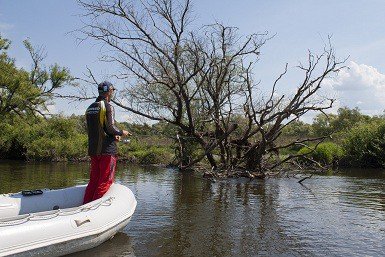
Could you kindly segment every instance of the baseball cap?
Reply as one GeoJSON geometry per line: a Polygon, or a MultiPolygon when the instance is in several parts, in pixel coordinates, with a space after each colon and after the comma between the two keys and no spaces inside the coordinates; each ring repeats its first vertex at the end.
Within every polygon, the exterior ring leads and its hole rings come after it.
{"type": "Polygon", "coordinates": [[[98,90],[99,94],[102,93],[109,92],[112,87],[112,90],[116,90],[115,89],[112,84],[113,83],[107,82],[109,81],[105,81],[101,83],[98,86],[98,90]]]}

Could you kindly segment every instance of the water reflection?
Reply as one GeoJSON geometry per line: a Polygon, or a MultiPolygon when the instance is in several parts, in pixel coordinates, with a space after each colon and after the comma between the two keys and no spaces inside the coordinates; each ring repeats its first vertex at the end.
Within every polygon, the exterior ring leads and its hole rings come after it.
{"type": "MultiPolygon", "coordinates": [[[[248,256],[379,256],[385,252],[384,236],[385,228],[385,196],[384,191],[385,173],[377,171],[366,176],[362,175],[363,171],[354,171],[348,174],[342,172],[335,176],[320,176],[307,180],[302,187],[295,179],[267,179],[263,181],[232,180],[212,182],[192,173],[180,173],[170,169],[119,165],[116,177],[118,181],[129,186],[137,197],[138,205],[132,220],[122,233],[118,234],[115,238],[96,248],[73,256],[248,256]]],[[[19,191],[26,188],[52,187],[54,188],[86,183],[88,177],[88,164],[72,165],[30,164],[0,163],[0,192],[19,191]]]]}
{"type": "Polygon", "coordinates": [[[0,162],[0,193],[18,192],[25,189],[48,188],[60,188],[72,186],[78,184],[82,184],[87,183],[88,177],[88,164],[84,163],[80,164],[54,163],[34,163],[12,162],[4,162],[0,162]]]}
{"type": "Polygon", "coordinates": [[[302,190],[288,180],[280,182],[280,186],[282,193],[280,196],[280,212],[286,226],[285,231],[287,234],[300,240],[301,244],[297,251],[302,254],[304,249],[308,249],[311,255],[315,255],[364,256],[362,255],[375,256],[385,251],[383,240],[385,221],[385,215],[384,211],[377,208],[377,203],[383,202],[383,197],[375,198],[376,204],[368,204],[366,198],[362,198],[355,193],[356,188],[366,187],[368,195],[379,190],[384,190],[383,183],[377,180],[352,178],[339,176],[341,177],[317,177],[307,182],[306,187],[302,190]],[[304,248],[302,242],[312,243],[304,248]]]}

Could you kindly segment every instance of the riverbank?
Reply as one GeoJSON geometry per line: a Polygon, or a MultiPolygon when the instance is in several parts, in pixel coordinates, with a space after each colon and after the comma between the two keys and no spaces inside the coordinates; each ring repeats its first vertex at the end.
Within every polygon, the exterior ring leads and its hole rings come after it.
{"type": "MultiPolygon", "coordinates": [[[[330,115],[329,119],[319,116],[310,124],[295,122],[286,127],[276,145],[286,145],[291,142],[305,138],[324,136],[335,132],[332,136],[328,137],[314,150],[315,144],[304,145],[300,143],[294,144],[288,148],[282,149],[278,152],[281,160],[290,155],[303,155],[325,166],[335,168],[348,167],[371,168],[385,168],[385,146],[383,138],[385,137],[385,117],[363,115],[356,109],[341,108],[338,115],[330,115]]],[[[47,119],[36,117],[27,121],[17,116],[7,118],[0,121],[0,159],[11,159],[28,161],[71,162],[81,162],[88,161],[87,152],[87,137],[85,120],[84,116],[74,116],[66,117],[58,115],[47,119]]],[[[177,132],[173,127],[165,123],[160,122],[152,125],[122,123],[117,126],[131,132],[134,136],[130,137],[130,142],[126,144],[119,143],[119,162],[139,164],[156,164],[167,165],[171,163],[178,163],[178,142],[174,139],[177,132]]],[[[202,153],[202,149],[193,141],[188,141],[184,159],[192,160],[202,153]]],[[[305,157],[300,164],[305,167],[311,165],[305,157]]],[[[216,150],[212,154],[216,157],[220,153],[216,150]]],[[[202,162],[207,162],[204,158],[202,162]]]]}

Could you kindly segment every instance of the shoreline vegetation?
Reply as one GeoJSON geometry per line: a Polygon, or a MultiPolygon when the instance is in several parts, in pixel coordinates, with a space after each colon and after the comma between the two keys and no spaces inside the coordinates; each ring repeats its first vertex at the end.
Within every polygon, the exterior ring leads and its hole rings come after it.
{"type": "MultiPolygon", "coordinates": [[[[370,168],[385,168],[385,116],[370,116],[362,114],[358,109],[340,108],[337,114],[329,114],[329,117],[318,115],[311,124],[300,122],[293,123],[286,127],[280,139],[280,145],[297,138],[327,135],[334,131],[331,137],[318,145],[315,151],[310,152],[308,147],[294,146],[281,153],[281,159],[290,154],[303,154],[309,152],[309,157],[326,167],[339,168],[351,167],[370,168]]],[[[39,117],[35,117],[33,123],[17,116],[0,120],[0,128],[3,133],[0,136],[0,159],[29,161],[58,162],[79,162],[88,161],[87,150],[87,136],[84,116],[73,116],[68,117],[57,115],[46,119],[39,117]]],[[[165,123],[160,122],[152,125],[140,124],[118,123],[119,127],[131,131],[134,135],[128,144],[119,143],[119,162],[150,165],[176,166],[175,159],[176,150],[175,146],[175,131],[165,123]]],[[[302,161],[303,166],[309,165],[307,158],[302,161]]],[[[199,166],[205,167],[205,163],[201,162],[199,166]]],[[[193,152],[200,149],[192,149],[193,152]]],[[[208,177],[211,173],[206,173],[208,177]]]]}

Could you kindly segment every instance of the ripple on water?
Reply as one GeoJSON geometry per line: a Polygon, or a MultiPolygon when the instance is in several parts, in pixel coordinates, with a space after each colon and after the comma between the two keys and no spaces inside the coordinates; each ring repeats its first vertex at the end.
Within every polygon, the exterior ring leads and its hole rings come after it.
{"type": "MultiPolygon", "coordinates": [[[[307,180],[301,185],[294,179],[271,179],[251,181],[245,180],[230,180],[211,182],[191,173],[180,173],[170,169],[118,165],[116,180],[130,187],[138,201],[137,210],[128,226],[112,240],[92,250],[76,256],[252,256],[381,256],[385,251],[384,237],[385,227],[385,176],[367,178],[363,176],[350,177],[346,175],[314,177],[307,180]]],[[[55,188],[84,183],[88,178],[88,165],[67,166],[37,165],[0,165],[1,192],[19,191],[24,188],[50,187],[55,188]],[[17,171],[13,172],[13,166],[17,166],[17,171]]]]}

